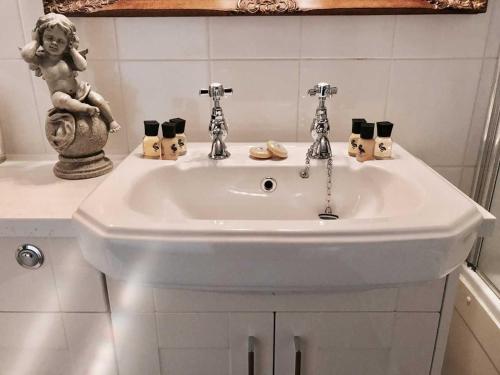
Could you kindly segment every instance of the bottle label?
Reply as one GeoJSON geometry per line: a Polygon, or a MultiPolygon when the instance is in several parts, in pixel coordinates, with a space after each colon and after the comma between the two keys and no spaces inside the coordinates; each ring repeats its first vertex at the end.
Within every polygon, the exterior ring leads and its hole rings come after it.
{"type": "Polygon", "coordinates": [[[352,150],[356,150],[358,147],[358,143],[357,145],[356,139],[351,139],[351,142],[350,142],[352,150]]]}
{"type": "Polygon", "coordinates": [[[159,152],[160,148],[160,144],[157,142],[155,142],[152,147],[153,147],[153,148],[155,152],[159,152]]]}
{"type": "Polygon", "coordinates": [[[170,147],[173,153],[176,153],[178,149],[177,145],[173,144],[172,143],[171,147],[170,147]]]}
{"type": "Polygon", "coordinates": [[[366,151],[364,149],[362,144],[358,145],[359,154],[362,155],[366,153],[366,151]]]}
{"type": "Polygon", "coordinates": [[[181,148],[185,145],[183,140],[179,138],[178,141],[179,148],[180,146],[181,148]]]}

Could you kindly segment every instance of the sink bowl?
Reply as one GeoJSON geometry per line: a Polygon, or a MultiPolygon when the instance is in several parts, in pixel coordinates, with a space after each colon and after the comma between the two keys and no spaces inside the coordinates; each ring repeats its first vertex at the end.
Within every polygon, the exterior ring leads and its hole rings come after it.
{"type": "Polygon", "coordinates": [[[317,290],[399,284],[442,278],[463,262],[477,237],[490,233],[496,219],[426,165],[399,146],[394,145],[394,160],[359,162],[346,155],[347,146],[343,143],[332,144],[334,156],[332,207],[339,220],[320,220],[318,214],[324,211],[326,195],[326,161],[312,160],[309,179],[299,177],[309,143],[286,143],[290,156],[284,160],[255,160],[248,157],[249,144],[229,144],[232,157],[218,162],[206,158],[211,145],[204,143],[191,143],[188,154],[176,161],[142,159],[139,147],[84,201],[73,216],[84,256],[95,267],[111,277],[171,287],[219,290],[249,290],[278,291],[317,290]]]}

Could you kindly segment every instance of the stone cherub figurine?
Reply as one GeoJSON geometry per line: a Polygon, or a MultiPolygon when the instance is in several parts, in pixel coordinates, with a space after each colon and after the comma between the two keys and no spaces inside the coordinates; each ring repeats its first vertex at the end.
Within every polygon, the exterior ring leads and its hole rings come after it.
{"type": "Polygon", "coordinates": [[[112,168],[112,162],[105,157],[102,149],[107,142],[108,132],[112,133],[119,130],[120,126],[113,117],[110,107],[103,97],[92,89],[89,83],[77,79],[78,72],[86,70],[87,66],[86,56],[88,50],[78,51],[79,40],[76,34],[75,25],[66,17],[59,14],[49,13],[39,18],[33,33],[33,40],[21,49],[21,56],[26,61],[37,76],[41,76],[47,83],[54,108],[49,110],[46,123],[46,131],[47,137],[52,146],[59,152],[59,161],[54,168],[54,172],[57,176],[68,179],[78,179],[95,177],[109,172],[112,168]]]}

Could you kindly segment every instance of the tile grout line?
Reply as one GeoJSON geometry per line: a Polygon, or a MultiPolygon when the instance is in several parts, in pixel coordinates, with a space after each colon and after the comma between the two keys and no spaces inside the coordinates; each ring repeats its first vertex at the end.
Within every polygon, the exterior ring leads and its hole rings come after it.
{"type": "Polygon", "coordinates": [[[130,143],[129,134],[129,128],[128,117],[126,107],[123,82],[122,65],[121,67],[122,60],[120,59],[120,55],[119,40],[117,31],[116,18],[113,18],[113,25],[114,37],[116,48],[116,56],[117,60],[116,61],[119,78],[119,86],[121,105],[125,122],[125,125],[123,125],[121,131],[125,130],[126,150],[127,148],[128,153],[132,152],[136,146],[131,147],[130,143]]]}
{"type": "Polygon", "coordinates": [[[296,110],[295,138],[295,142],[297,142],[299,138],[300,120],[300,101],[301,93],[300,91],[301,87],[302,73],[303,65],[302,61],[303,35],[303,19],[301,16],[299,19],[299,49],[298,54],[299,58],[298,61],[298,65],[297,80],[298,78],[297,87],[296,110]]]}
{"type": "Polygon", "coordinates": [[[388,119],[387,111],[388,113],[389,99],[391,91],[392,79],[394,68],[394,50],[396,35],[398,21],[398,17],[396,16],[395,16],[393,28],[392,42],[391,47],[391,55],[392,57],[390,62],[388,82],[387,83],[385,100],[384,109],[384,113],[383,115],[384,119],[388,119]]]}

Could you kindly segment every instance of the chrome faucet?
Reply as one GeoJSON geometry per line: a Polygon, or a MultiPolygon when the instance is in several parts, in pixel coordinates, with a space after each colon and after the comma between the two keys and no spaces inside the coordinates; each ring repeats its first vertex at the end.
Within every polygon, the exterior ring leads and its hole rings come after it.
{"type": "Polygon", "coordinates": [[[314,86],[313,88],[308,90],[308,94],[311,96],[317,96],[319,100],[319,104],[316,110],[316,113],[310,129],[312,138],[314,142],[311,149],[311,157],[318,159],[328,159],[332,157],[331,146],[328,137],[330,130],[329,122],[327,114],[327,109],[325,105],[326,99],[337,93],[337,88],[327,83],[321,82],[314,86]]]}
{"type": "Polygon", "coordinates": [[[224,142],[228,133],[228,128],[220,103],[220,99],[233,93],[233,88],[224,88],[222,84],[218,83],[211,83],[208,89],[203,89],[198,93],[202,96],[208,96],[212,98],[214,103],[213,104],[209,128],[209,132],[212,142],[211,152],[208,155],[210,159],[219,160],[228,158],[230,155],[224,142]]]}

